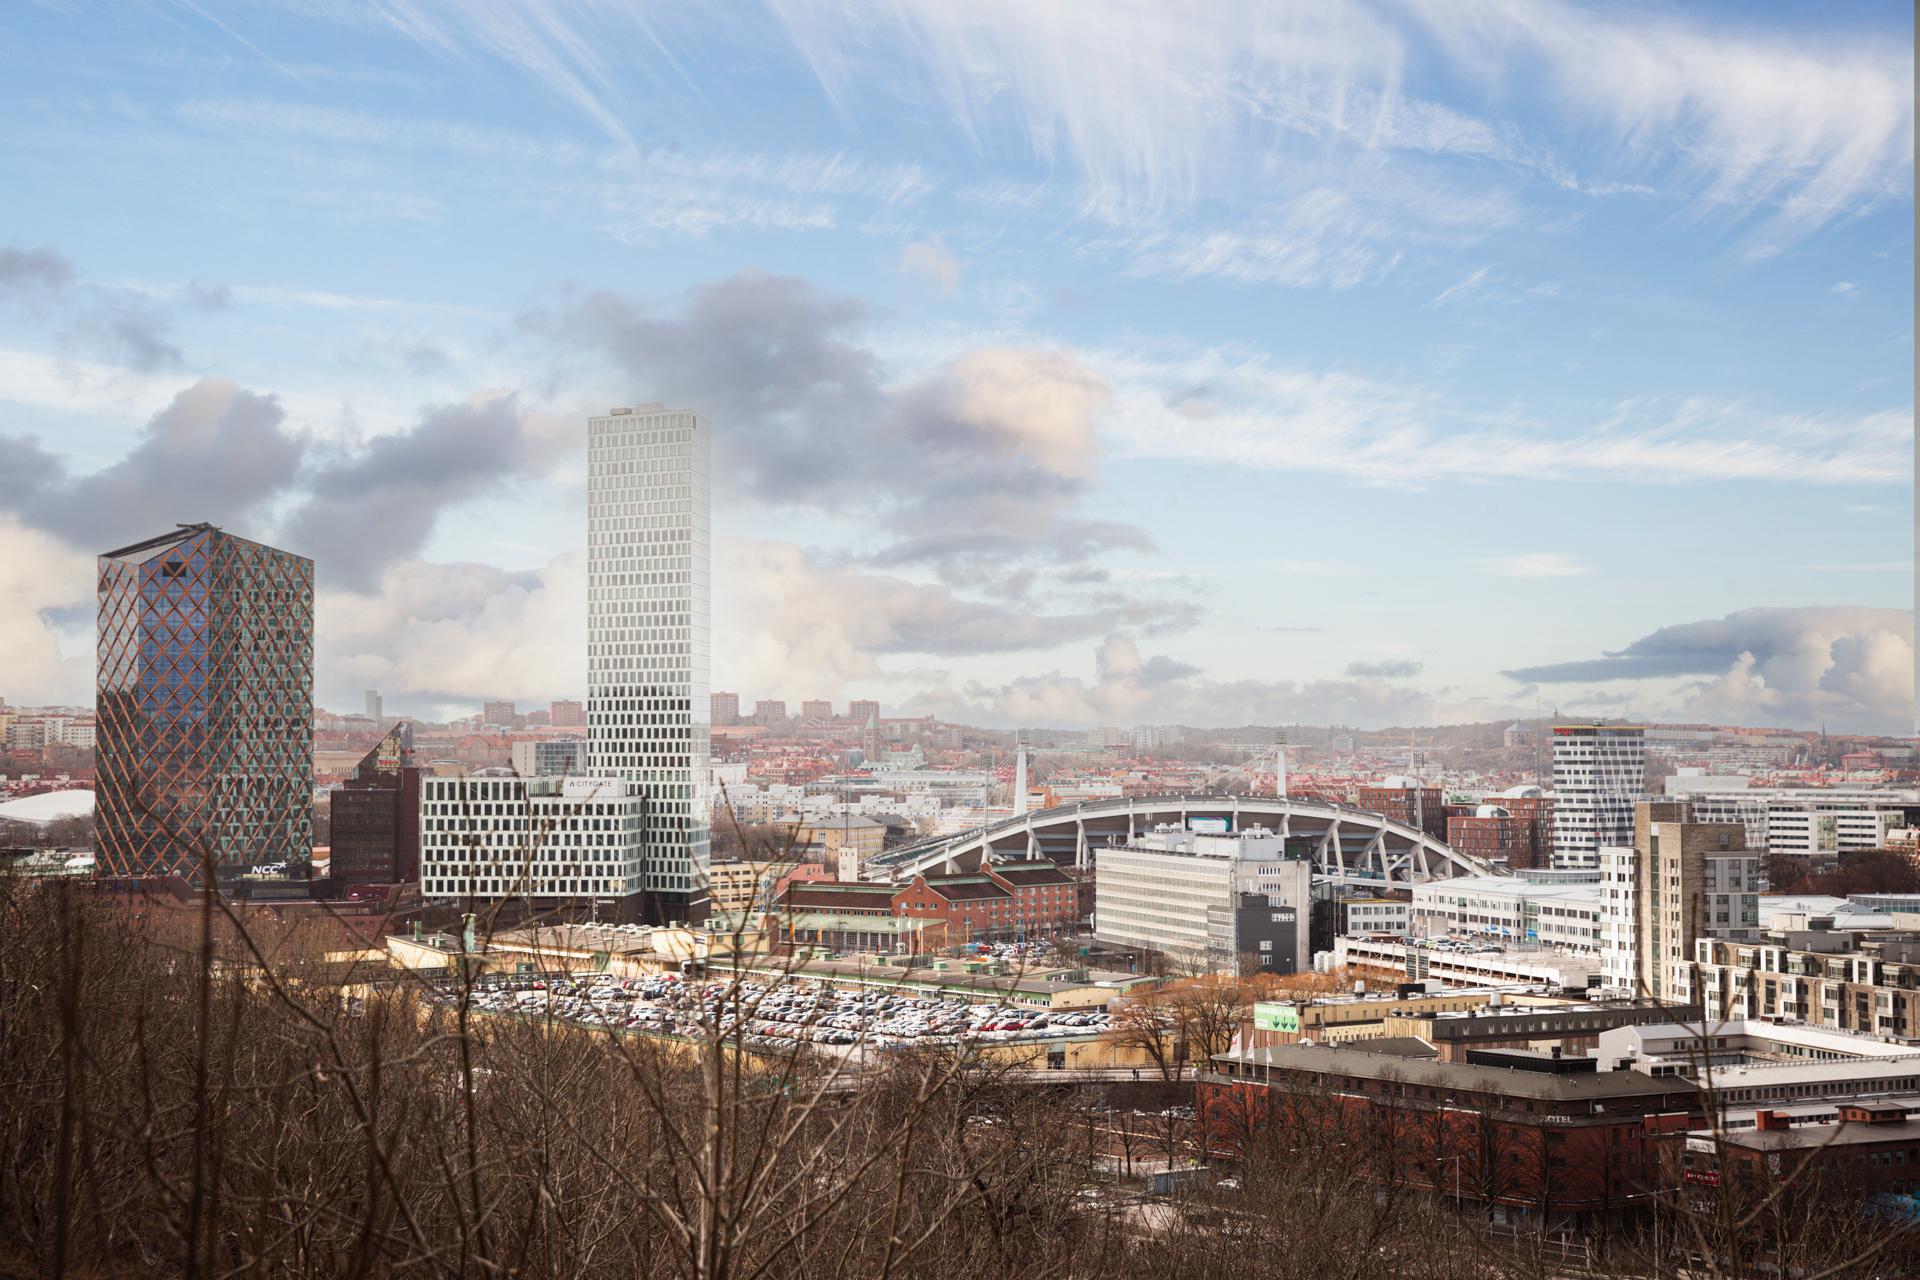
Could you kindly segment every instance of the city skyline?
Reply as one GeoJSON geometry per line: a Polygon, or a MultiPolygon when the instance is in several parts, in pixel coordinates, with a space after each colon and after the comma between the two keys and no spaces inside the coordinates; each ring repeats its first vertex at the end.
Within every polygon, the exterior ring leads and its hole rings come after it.
{"type": "Polygon", "coordinates": [[[0,143],[23,192],[0,238],[0,662],[15,702],[82,702],[92,681],[92,551],[201,519],[315,559],[318,701],[429,717],[495,697],[537,705],[587,691],[586,416],[658,398],[713,420],[715,687],[997,725],[1294,722],[1381,726],[1561,714],[1904,733],[1913,727],[1911,17],[1876,6],[1587,10],[1545,2],[1508,5],[1505,23],[1443,25],[1427,5],[1328,4],[1309,22],[1221,2],[1163,29],[1146,6],[1044,17],[1016,6],[908,6],[860,21],[805,2],[641,21],[609,7],[592,37],[553,11],[420,5],[408,33],[315,8],[10,14],[9,104],[41,125],[0,143]],[[142,236],[127,236],[125,190],[142,192],[142,236]],[[250,197],[207,213],[209,186],[250,197]]]}

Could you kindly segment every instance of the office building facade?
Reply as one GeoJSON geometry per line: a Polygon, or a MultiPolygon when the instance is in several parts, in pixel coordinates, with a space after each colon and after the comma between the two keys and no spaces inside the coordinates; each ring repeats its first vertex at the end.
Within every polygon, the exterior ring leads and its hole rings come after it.
{"type": "Polygon", "coordinates": [[[585,728],[587,723],[585,705],[577,700],[561,700],[550,703],[549,724],[554,727],[571,728],[585,728]]]}
{"type": "Polygon", "coordinates": [[[710,721],[711,725],[724,727],[736,725],[740,718],[740,701],[737,693],[729,692],[714,692],[709,695],[710,721]]]}
{"type": "Polygon", "coordinates": [[[119,880],[177,875],[197,887],[236,876],[250,866],[305,861],[312,853],[313,561],[198,523],[98,557],[97,836],[101,876],[119,880]]]}
{"type": "Polygon", "coordinates": [[[1244,833],[1204,834],[1175,831],[1143,834],[1127,844],[1095,851],[1095,937],[1100,944],[1156,953],[1176,967],[1214,972],[1302,972],[1309,966],[1308,915],[1311,896],[1311,861],[1287,855],[1282,837],[1258,830],[1244,833]]]}
{"type": "Polygon", "coordinates": [[[1554,829],[1553,866],[1560,869],[1597,869],[1601,847],[1629,847],[1633,841],[1635,804],[1646,792],[1645,729],[1638,726],[1562,725],[1553,727],[1554,829]]]}
{"type": "Polygon", "coordinates": [[[645,806],[642,890],[649,918],[700,918],[706,910],[710,837],[706,780],[710,749],[710,427],[699,414],[652,404],[592,417],[588,429],[589,656],[588,769],[594,776],[631,782],[645,806]]]}
{"type": "Polygon", "coordinates": [[[421,790],[421,892],[426,898],[468,902],[506,901],[531,914],[561,911],[630,923],[641,915],[645,879],[647,806],[637,784],[602,778],[537,779],[475,776],[425,778],[421,790]]]}
{"type": "Polygon", "coordinates": [[[853,700],[849,706],[849,719],[856,724],[864,726],[871,722],[877,722],[881,715],[881,704],[874,700],[853,700]]]}
{"type": "Polygon", "coordinates": [[[1698,938],[1751,940],[1759,934],[1759,857],[1746,849],[1742,824],[1694,822],[1685,801],[1659,800],[1636,805],[1632,845],[1601,849],[1601,957],[1604,986],[1656,999],[1685,1001],[1698,998],[1689,974],[1698,938]]]}
{"type": "Polygon", "coordinates": [[[353,777],[333,793],[330,802],[331,882],[336,885],[413,883],[420,878],[421,781],[427,770],[415,764],[411,722],[401,721],[357,765],[353,777]]]}

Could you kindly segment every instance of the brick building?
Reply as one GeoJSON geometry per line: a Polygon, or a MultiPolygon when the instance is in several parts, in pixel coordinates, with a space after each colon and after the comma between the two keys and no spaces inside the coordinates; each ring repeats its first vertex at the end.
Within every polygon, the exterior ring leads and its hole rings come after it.
{"type": "Polygon", "coordinates": [[[1447,808],[1442,790],[1408,778],[1390,778],[1379,784],[1361,786],[1354,789],[1352,803],[1359,807],[1424,831],[1435,839],[1444,840],[1447,835],[1447,808]]]}
{"type": "Polygon", "coordinates": [[[989,864],[984,873],[1014,895],[1013,926],[1030,934],[1053,932],[1073,927],[1080,920],[1079,882],[1050,860],[1041,859],[1028,862],[989,864]]]}
{"type": "Polygon", "coordinates": [[[420,880],[421,846],[421,781],[426,771],[414,763],[411,722],[401,721],[360,761],[352,777],[330,796],[331,853],[329,879],[335,887],[413,883],[420,880]]]}
{"type": "MultiPolygon", "coordinates": [[[[1323,1046],[1288,1045],[1219,1054],[1198,1088],[1202,1123],[1214,1144],[1230,1148],[1311,1124],[1334,1124],[1378,1154],[1380,1175],[1398,1183],[1484,1205],[1497,1220],[1542,1215],[1551,1223],[1608,1215],[1642,1205],[1662,1182],[1661,1162],[1669,1157],[1665,1136],[1693,1129],[1701,1116],[1702,1093],[1694,1083],[1676,1076],[1657,1077],[1632,1070],[1597,1072],[1595,1060],[1511,1050],[1476,1050],[1470,1062],[1447,1062],[1416,1054],[1323,1046]]],[[[1397,1047],[1421,1042],[1395,1040],[1380,1043],[1397,1047]]]]}
{"type": "Polygon", "coordinates": [[[945,921],[952,936],[964,939],[1010,936],[1018,932],[1014,892],[986,874],[933,877],[919,876],[901,888],[893,900],[893,913],[901,918],[945,921]]]}

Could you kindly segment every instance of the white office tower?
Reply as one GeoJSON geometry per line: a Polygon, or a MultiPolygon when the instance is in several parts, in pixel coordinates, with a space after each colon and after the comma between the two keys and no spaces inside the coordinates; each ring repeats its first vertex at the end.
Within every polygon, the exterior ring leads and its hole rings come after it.
{"type": "Polygon", "coordinates": [[[1553,727],[1554,830],[1552,864],[1558,870],[1599,870],[1601,848],[1632,846],[1635,804],[1645,793],[1645,730],[1640,726],[1561,725],[1553,727]]]}
{"type": "Polygon", "coordinates": [[[591,776],[621,778],[635,784],[646,804],[643,910],[649,918],[700,918],[706,913],[709,858],[709,803],[706,786],[710,735],[710,426],[699,414],[655,404],[612,410],[588,423],[588,771],[591,776]]]}

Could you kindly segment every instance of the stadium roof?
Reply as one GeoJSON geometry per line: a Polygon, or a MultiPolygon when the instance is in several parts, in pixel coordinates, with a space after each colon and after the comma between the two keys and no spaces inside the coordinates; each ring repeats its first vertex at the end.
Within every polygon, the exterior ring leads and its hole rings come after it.
{"type": "Polygon", "coordinates": [[[0,819],[38,824],[91,815],[94,809],[94,791],[86,789],[70,789],[39,794],[12,801],[0,802],[0,819]]]}

